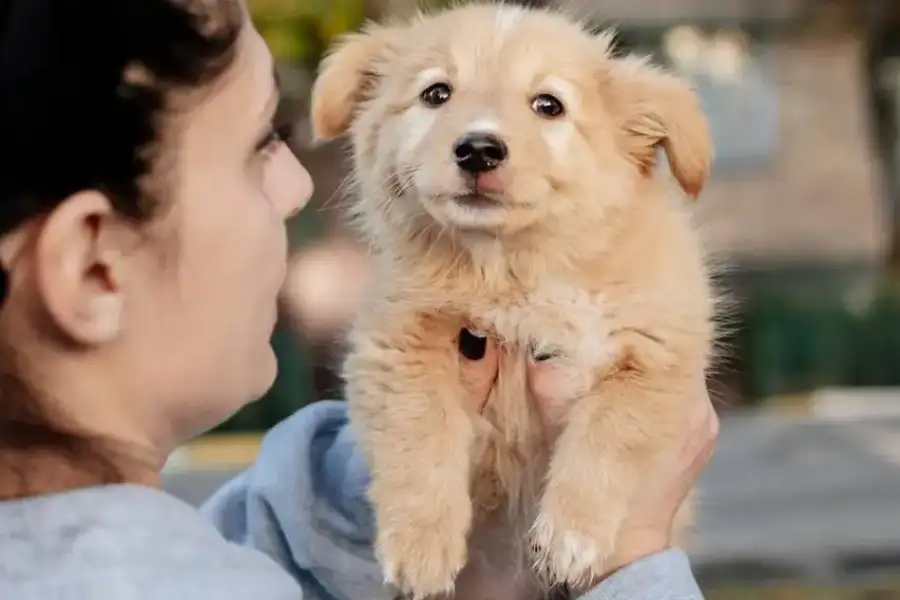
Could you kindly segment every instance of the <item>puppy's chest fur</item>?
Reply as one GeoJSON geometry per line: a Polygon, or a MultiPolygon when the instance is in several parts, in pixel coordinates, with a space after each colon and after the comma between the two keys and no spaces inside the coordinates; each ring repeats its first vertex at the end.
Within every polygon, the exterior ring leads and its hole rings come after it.
{"type": "Polygon", "coordinates": [[[619,238],[617,246],[605,254],[589,256],[569,250],[564,259],[552,251],[554,246],[578,246],[578,240],[553,239],[528,251],[504,249],[500,244],[456,250],[444,264],[430,258],[442,255],[439,250],[392,262],[385,283],[421,311],[452,314],[497,337],[506,346],[528,350],[536,357],[555,357],[576,375],[600,377],[630,360],[632,368],[662,369],[676,361],[696,369],[696,361],[704,361],[714,334],[713,320],[715,300],[702,248],[692,225],[681,211],[652,206],[640,212],[619,238]]]}
{"type": "Polygon", "coordinates": [[[554,357],[564,359],[573,366],[588,370],[597,369],[614,361],[617,352],[611,329],[616,318],[615,306],[602,292],[587,288],[577,282],[578,277],[557,273],[523,285],[520,281],[484,282],[487,293],[466,299],[457,299],[464,314],[483,330],[494,332],[504,343],[528,349],[534,357],[554,357]]]}
{"type": "Polygon", "coordinates": [[[615,363],[622,350],[613,333],[628,319],[620,304],[633,296],[626,285],[606,280],[602,275],[602,270],[573,267],[537,270],[530,266],[523,268],[509,260],[502,269],[494,265],[487,269],[476,263],[468,264],[443,277],[437,288],[421,295],[422,309],[453,314],[496,337],[500,343],[511,348],[525,349],[535,357],[552,357],[560,359],[573,369],[595,372],[615,363]]]}

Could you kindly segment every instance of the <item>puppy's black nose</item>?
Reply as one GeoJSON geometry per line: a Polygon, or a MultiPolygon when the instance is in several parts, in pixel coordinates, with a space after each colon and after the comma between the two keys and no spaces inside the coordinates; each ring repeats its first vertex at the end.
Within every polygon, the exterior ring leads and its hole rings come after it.
{"type": "Polygon", "coordinates": [[[490,171],[496,169],[507,159],[508,149],[505,143],[496,136],[485,133],[473,133],[460,138],[455,144],[453,150],[456,162],[460,169],[471,174],[476,174],[490,171]]]}

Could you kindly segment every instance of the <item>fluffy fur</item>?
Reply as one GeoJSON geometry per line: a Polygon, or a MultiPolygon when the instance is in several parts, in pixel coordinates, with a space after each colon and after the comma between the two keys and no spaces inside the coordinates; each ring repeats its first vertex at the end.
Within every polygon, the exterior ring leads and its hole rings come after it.
{"type": "Polygon", "coordinates": [[[684,202],[654,173],[659,148],[666,153],[671,173],[689,197],[699,195],[712,163],[708,129],[694,93],[685,83],[635,57],[613,58],[610,34],[595,35],[562,14],[500,5],[470,5],[391,25],[373,25],[344,39],[325,60],[313,91],[313,126],[320,140],[350,134],[357,191],[351,208],[371,248],[377,274],[352,331],[345,373],[351,418],[372,473],[370,494],[377,520],[376,550],[387,580],[415,598],[450,593],[467,600],[492,581],[500,598],[542,598],[556,584],[579,585],[604,572],[631,497],[650,464],[671,448],[685,425],[684,410],[709,359],[713,337],[714,299],[702,250],[684,202]],[[498,380],[482,415],[465,407],[454,338],[466,320],[497,337],[506,348],[498,380]],[[571,402],[565,426],[552,448],[547,444],[524,381],[528,353],[552,357],[571,402]],[[453,161],[454,141],[471,132],[492,132],[508,144],[508,160],[487,178],[486,203],[473,205],[464,198],[475,189],[453,161]],[[553,94],[564,106],[564,114],[551,118],[535,113],[532,100],[539,94],[553,94]],[[438,81],[452,87],[450,100],[436,108],[424,104],[419,94],[438,81]]]}

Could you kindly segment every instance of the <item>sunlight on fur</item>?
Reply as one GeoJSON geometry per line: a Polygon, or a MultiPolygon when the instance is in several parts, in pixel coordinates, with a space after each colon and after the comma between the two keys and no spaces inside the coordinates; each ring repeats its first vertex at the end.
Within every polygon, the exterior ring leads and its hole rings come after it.
{"type": "Polygon", "coordinates": [[[686,424],[683,410],[712,355],[716,301],[709,268],[686,201],[655,168],[658,154],[664,150],[671,175],[688,197],[698,196],[710,172],[712,142],[696,96],[686,83],[636,57],[612,57],[612,34],[595,35],[564,14],[492,4],[464,6],[390,25],[371,25],[339,42],[324,62],[313,92],[312,120],[318,139],[350,138],[354,164],[350,213],[370,247],[376,275],[352,331],[344,373],[352,422],[372,472],[370,495],[377,521],[376,551],[388,582],[415,599],[448,593],[461,600],[545,599],[555,585],[580,586],[603,573],[629,502],[647,465],[669,450],[686,424]],[[497,338],[508,350],[484,414],[474,414],[463,406],[456,347],[449,343],[467,320],[497,338]],[[527,355],[553,359],[562,389],[572,398],[565,427],[549,449],[525,383],[527,355]]]}

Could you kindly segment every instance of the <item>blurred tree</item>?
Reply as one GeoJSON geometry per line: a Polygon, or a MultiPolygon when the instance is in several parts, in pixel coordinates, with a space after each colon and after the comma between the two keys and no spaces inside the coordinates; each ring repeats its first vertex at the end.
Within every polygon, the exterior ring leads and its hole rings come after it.
{"type": "Polygon", "coordinates": [[[863,16],[865,36],[865,52],[864,63],[865,83],[872,120],[871,129],[877,155],[880,164],[886,207],[886,218],[890,229],[887,267],[891,275],[900,275],[900,181],[898,149],[898,120],[900,116],[900,6],[895,0],[868,0],[862,4],[866,11],[863,16]]]}

